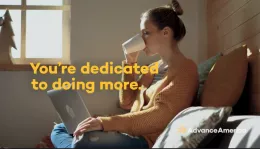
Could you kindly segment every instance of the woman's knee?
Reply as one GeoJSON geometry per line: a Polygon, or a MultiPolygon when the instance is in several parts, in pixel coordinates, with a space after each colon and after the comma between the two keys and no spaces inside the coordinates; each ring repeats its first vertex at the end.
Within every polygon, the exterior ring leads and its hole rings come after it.
{"type": "Polygon", "coordinates": [[[66,129],[65,125],[62,123],[58,124],[56,124],[53,129],[52,132],[57,132],[55,133],[63,132],[67,132],[66,129]]]}
{"type": "Polygon", "coordinates": [[[65,125],[62,123],[58,124],[56,124],[53,129],[51,133],[51,140],[55,140],[56,137],[60,134],[67,133],[67,131],[65,125]]]}

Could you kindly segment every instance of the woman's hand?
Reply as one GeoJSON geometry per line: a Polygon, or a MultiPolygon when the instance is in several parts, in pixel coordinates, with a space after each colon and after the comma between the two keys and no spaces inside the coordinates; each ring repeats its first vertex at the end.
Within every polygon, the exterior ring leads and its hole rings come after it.
{"type": "Polygon", "coordinates": [[[137,62],[137,61],[140,51],[136,51],[138,52],[135,52],[127,54],[125,53],[126,64],[127,63],[133,63],[137,62]]]}
{"type": "Polygon", "coordinates": [[[98,118],[96,118],[90,117],[86,119],[80,123],[78,125],[74,133],[74,136],[77,137],[83,134],[83,133],[88,131],[103,130],[103,128],[101,120],[98,118]]]}

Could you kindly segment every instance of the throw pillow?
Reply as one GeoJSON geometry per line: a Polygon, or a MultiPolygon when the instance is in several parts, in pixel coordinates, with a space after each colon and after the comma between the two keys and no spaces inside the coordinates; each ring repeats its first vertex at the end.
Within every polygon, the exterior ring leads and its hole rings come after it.
{"type": "Polygon", "coordinates": [[[248,67],[247,52],[247,46],[243,46],[236,49],[227,55],[225,55],[219,58],[213,67],[210,73],[209,74],[204,86],[200,101],[201,101],[201,106],[215,106],[213,107],[222,106],[233,106],[236,104],[240,97],[244,88],[244,87],[246,80],[248,67]]]}
{"type": "Polygon", "coordinates": [[[222,131],[221,125],[226,122],[228,117],[232,111],[232,107],[189,107],[178,114],[174,118],[168,125],[161,135],[159,136],[154,145],[153,148],[191,148],[204,147],[215,137],[217,133],[221,133],[222,131]]]}
{"type": "Polygon", "coordinates": [[[200,99],[204,86],[204,84],[208,77],[208,75],[211,69],[216,62],[222,55],[221,51],[220,53],[219,53],[203,62],[198,65],[199,81],[199,85],[197,93],[197,97],[195,98],[193,106],[199,106],[200,104],[200,99]]]}

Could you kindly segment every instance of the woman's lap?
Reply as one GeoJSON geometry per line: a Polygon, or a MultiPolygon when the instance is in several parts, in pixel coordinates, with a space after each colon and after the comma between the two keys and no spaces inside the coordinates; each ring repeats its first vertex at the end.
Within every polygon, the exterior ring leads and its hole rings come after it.
{"type": "Polygon", "coordinates": [[[77,140],[71,135],[68,134],[64,125],[62,124],[57,124],[51,134],[51,140],[55,147],[60,148],[89,148],[109,148],[113,147],[113,148],[117,147],[128,148],[148,148],[148,144],[147,143],[143,137],[135,137],[122,133],[113,132],[95,131],[83,133],[85,134],[77,140]]]}

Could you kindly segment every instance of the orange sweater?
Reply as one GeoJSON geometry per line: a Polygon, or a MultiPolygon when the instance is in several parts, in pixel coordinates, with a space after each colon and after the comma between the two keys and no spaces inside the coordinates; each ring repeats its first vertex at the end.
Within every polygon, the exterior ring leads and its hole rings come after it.
{"type": "MultiPolygon", "coordinates": [[[[181,64],[178,64],[176,68],[168,68],[167,75],[163,79],[152,85],[151,85],[154,75],[149,73],[141,75],[138,80],[138,84],[142,87],[141,90],[131,90],[130,88],[126,90],[120,91],[119,98],[120,96],[120,106],[124,109],[131,110],[130,113],[124,114],[108,117],[99,117],[101,120],[105,131],[117,131],[131,135],[136,136],[142,136],[146,139],[151,149],[155,142],[158,137],[163,131],[167,125],[179,112],[188,107],[191,106],[192,101],[194,98],[197,91],[198,85],[198,78],[197,65],[191,60],[185,59],[180,61],[181,64]]],[[[135,74],[122,74],[122,81],[135,81],[135,74]]],[[[123,67],[127,65],[124,60],[122,63],[123,67]]]]}

